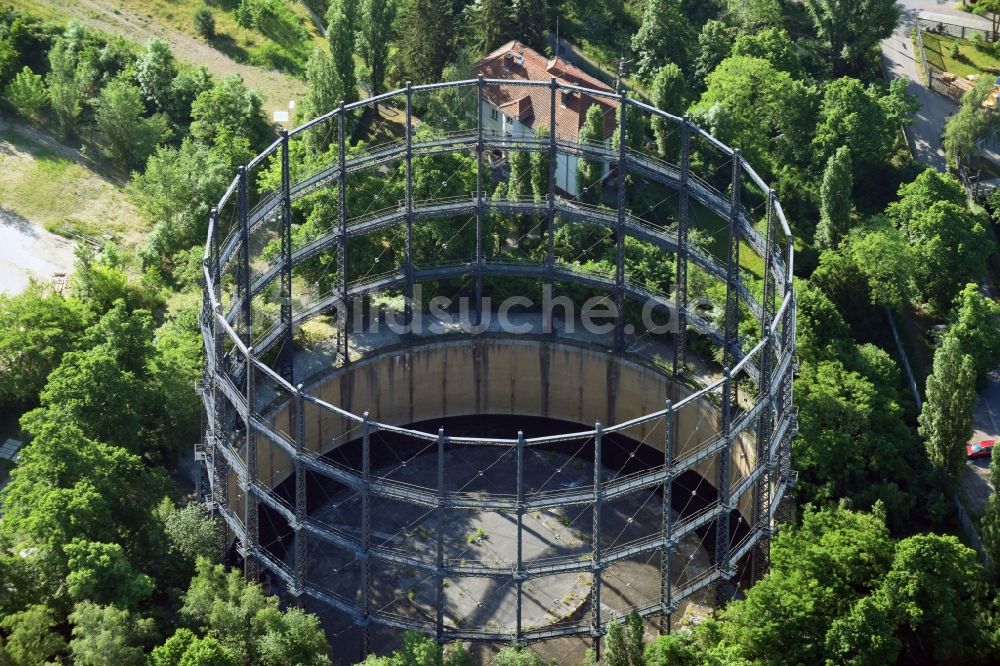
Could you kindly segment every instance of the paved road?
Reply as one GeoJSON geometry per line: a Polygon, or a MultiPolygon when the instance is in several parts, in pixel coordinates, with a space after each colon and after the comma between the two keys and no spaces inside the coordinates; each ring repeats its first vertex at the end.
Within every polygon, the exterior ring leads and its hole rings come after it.
{"type": "MultiPolygon", "coordinates": [[[[893,35],[882,42],[883,63],[890,76],[909,78],[908,92],[917,96],[922,107],[914,114],[914,123],[906,129],[907,138],[917,161],[942,171],[946,170],[946,160],[941,148],[940,135],[948,116],[956,110],[957,105],[946,97],[932,91],[920,83],[910,31],[916,20],[918,12],[931,13],[937,20],[946,21],[952,17],[964,24],[989,27],[989,22],[979,17],[954,9],[950,0],[901,0],[898,4],[903,12],[900,23],[893,35]]],[[[974,413],[974,441],[1000,438],[1000,368],[990,374],[987,387],[980,394],[974,413]]],[[[988,482],[988,466],[986,461],[969,462],[961,478],[963,490],[968,498],[973,512],[981,513],[993,489],[988,482]]]]}

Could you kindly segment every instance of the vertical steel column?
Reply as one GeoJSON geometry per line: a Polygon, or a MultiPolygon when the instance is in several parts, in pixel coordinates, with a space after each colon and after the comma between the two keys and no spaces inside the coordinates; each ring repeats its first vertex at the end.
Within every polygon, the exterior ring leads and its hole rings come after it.
{"type": "Polygon", "coordinates": [[[257,581],[259,570],[258,553],[259,543],[258,500],[256,495],[257,475],[257,441],[253,419],[255,408],[255,376],[253,360],[253,348],[248,346],[246,357],[246,400],[245,435],[246,439],[245,450],[245,461],[246,469],[241,484],[244,495],[244,528],[246,533],[245,554],[245,576],[253,582],[257,581]]]}
{"type": "Polygon", "coordinates": [[[238,336],[249,347],[252,343],[252,302],[250,290],[250,255],[249,246],[250,242],[247,175],[245,166],[239,166],[238,173],[237,214],[240,227],[240,256],[238,262],[237,291],[240,302],[240,315],[237,319],[236,331],[238,336]]]}
{"type": "Polygon", "coordinates": [[[675,320],[676,326],[673,344],[673,367],[674,385],[677,392],[676,399],[680,399],[679,389],[680,385],[676,378],[684,371],[686,363],[687,339],[687,309],[688,305],[687,288],[687,258],[689,199],[688,193],[690,169],[690,133],[691,127],[689,119],[686,115],[681,122],[681,166],[677,222],[677,239],[675,299],[675,320]]]}
{"type": "Polygon", "coordinates": [[[339,103],[338,124],[338,157],[339,161],[338,182],[338,208],[340,228],[340,241],[337,255],[343,313],[342,321],[343,349],[344,365],[350,365],[350,355],[349,342],[350,314],[347,247],[348,242],[347,231],[347,195],[345,141],[345,128],[346,122],[344,101],[339,103]]]}
{"type": "Polygon", "coordinates": [[[664,421],[665,434],[664,441],[664,449],[661,518],[661,530],[664,536],[664,543],[661,550],[660,567],[661,583],[661,613],[660,632],[669,634],[671,630],[673,606],[672,589],[672,556],[676,545],[673,537],[672,492],[673,472],[672,468],[676,433],[676,414],[671,401],[667,399],[664,421]]]}
{"type": "Polygon", "coordinates": [[[438,497],[436,509],[436,618],[436,639],[439,644],[444,643],[444,592],[445,572],[444,549],[444,536],[446,525],[446,518],[445,513],[447,494],[445,488],[445,451],[446,439],[443,426],[438,430],[437,447],[437,481],[438,497]]]}
{"type": "Polygon", "coordinates": [[[516,610],[514,643],[518,645],[523,643],[522,615],[523,603],[523,582],[525,577],[523,569],[523,528],[524,506],[524,458],[525,440],[523,431],[519,431],[517,436],[516,455],[517,470],[516,475],[516,504],[517,526],[516,553],[516,571],[514,576],[516,588],[516,610]]]}
{"type": "Polygon", "coordinates": [[[406,133],[405,150],[405,164],[406,170],[405,193],[406,249],[406,274],[404,306],[405,310],[405,326],[406,336],[413,333],[410,329],[412,325],[413,315],[414,275],[413,258],[413,231],[412,226],[413,190],[412,153],[412,88],[411,81],[406,81],[406,104],[405,129],[406,133]]]}
{"type": "Polygon", "coordinates": [[[483,75],[479,74],[477,82],[477,181],[476,197],[477,201],[476,216],[476,259],[475,282],[476,322],[477,327],[482,323],[483,300],[483,241],[482,237],[483,229],[484,203],[483,191],[484,151],[483,126],[483,75]]]}
{"type": "MultiPolygon", "coordinates": [[[[740,204],[741,194],[742,156],[737,148],[733,153],[728,247],[727,256],[726,292],[723,361],[724,367],[732,367],[738,361],[739,303],[740,298],[739,289],[740,277],[739,254],[741,235],[741,215],[740,204]]],[[[736,405],[736,383],[732,381],[728,391],[723,399],[736,405]]]]}
{"type": "Polygon", "coordinates": [[[305,594],[307,558],[306,543],[307,535],[304,525],[307,513],[306,470],[303,463],[305,420],[304,401],[302,395],[302,385],[298,384],[294,395],[295,413],[295,443],[296,453],[294,462],[295,480],[295,489],[294,510],[295,514],[294,537],[294,580],[292,594],[298,598],[300,603],[305,603],[305,594]]]}
{"type": "Polygon", "coordinates": [[[765,470],[754,487],[753,526],[761,532],[762,537],[754,548],[751,565],[751,577],[753,581],[759,580],[769,569],[771,483],[774,477],[774,465],[769,455],[774,422],[774,394],[771,387],[774,352],[774,338],[770,330],[775,313],[774,301],[775,281],[772,267],[774,235],[774,191],[769,189],[767,193],[766,236],[765,240],[764,277],[761,328],[762,337],[765,342],[759,363],[758,400],[766,401],[757,424],[756,466],[763,466],[765,470]]]}
{"type": "Polygon", "coordinates": [[[292,216],[291,210],[289,147],[289,137],[287,129],[281,129],[281,215],[280,219],[282,268],[280,278],[280,324],[283,330],[277,366],[279,375],[287,381],[293,384],[293,339],[292,298],[292,254],[291,231],[292,216]]]}
{"type": "MultiPolygon", "coordinates": [[[[718,477],[717,488],[720,513],[716,520],[715,566],[718,571],[722,572],[723,580],[717,584],[716,592],[717,606],[723,606],[730,596],[724,588],[730,576],[730,522],[731,506],[730,489],[731,483],[730,474],[732,443],[732,423],[733,413],[732,404],[724,397],[722,405],[722,433],[726,444],[717,454],[718,477]]],[[[728,365],[723,371],[723,396],[729,395],[733,379],[728,365]]]]}
{"type": "MultiPolygon", "coordinates": [[[[212,465],[212,497],[213,511],[217,516],[222,506],[227,506],[228,498],[228,471],[225,457],[218,452],[219,446],[229,446],[228,437],[223,436],[228,430],[226,426],[226,407],[228,400],[220,385],[225,368],[223,356],[225,348],[224,343],[226,333],[222,324],[224,315],[221,305],[221,284],[220,233],[218,223],[218,209],[213,207],[211,214],[213,232],[212,241],[211,272],[216,305],[211,314],[215,364],[210,370],[212,375],[212,387],[213,413],[212,418],[213,436],[211,445],[212,465]]],[[[222,519],[221,537],[222,541],[220,552],[224,551],[229,545],[229,524],[222,519]]]]}
{"type": "MultiPolygon", "coordinates": [[[[779,422],[786,419],[790,420],[778,449],[778,478],[780,483],[785,485],[785,494],[778,508],[777,522],[789,522],[792,518],[792,498],[789,493],[794,481],[791,463],[791,442],[796,432],[795,415],[792,409],[794,362],[780,378],[780,392],[778,403],[780,413],[779,422]]],[[[781,356],[794,353],[794,333],[795,321],[794,294],[792,290],[792,275],[794,238],[788,237],[788,242],[784,296],[790,301],[783,314],[781,338],[781,356]]]]}
{"type": "Polygon", "coordinates": [[[595,440],[593,482],[592,539],[591,559],[592,563],[591,612],[591,623],[590,632],[593,642],[593,647],[596,657],[600,659],[601,647],[602,624],[601,603],[601,582],[603,567],[601,562],[602,528],[602,500],[603,496],[602,487],[603,482],[602,449],[603,430],[601,425],[598,421],[595,425],[595,440]]]}
{"type": "Polygon", "coordinates": [[[619,145],[617,169],[618,190],[617,195],[618,211],[615,230],[616,248],[615,297],[616,316],[614,335],[614,349],[616,353],[622,353],[625,347],[624,343],[625,335],[625,285],[624,262],[626,171],[626,119],[627,91],[619,88],[619,145]]]}
{"type": "Polygon", "coordinates": [[[362,436],[362,502],[361,523],[362,571],[360,612],[363,627],[362,636],[362,659],[366,658],[370,651],[370,634],[371,576],[371,543],[372,521],[371,488],[370,424],[368,411],[363,413],[362,436]]]}
{"type": "Polygon", "coordinates": [[[555,224],[555,196],[557,156],[556,145],[556,117],[557,91],[558,85],[555,77],[550,78],[550,118],[548,156],[547,223],[546,254],[547,286],[551,295],[554,279],[554,246],[555,224]]]}

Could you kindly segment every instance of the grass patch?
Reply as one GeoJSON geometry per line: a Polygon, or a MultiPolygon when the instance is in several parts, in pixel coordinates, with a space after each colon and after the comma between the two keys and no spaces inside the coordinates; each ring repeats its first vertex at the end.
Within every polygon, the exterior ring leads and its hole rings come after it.
{"type": "Polygon", "coordinates": [[[975,44],[970,40],[932,33],[924,31],[923,40],[928,64],[937,70],[950,72],[958,76],[963,77],[974,74],[996,75],[1000,70],[1000,60],[994,52],[992,45],[988,44],[981,49],[976,48],[975,44]],[[954,50],[957,45],[957,58],[954,50]]]}
{"type": "Polygon", "coordinates": [[[140,242],[149,227],[115,184],[72,159],[8,127],[0,132],[0,200],[4,208],[44,227],[50,231],[64,234],[67,228],[78,233],[101,237],[109,235],[128,247],[140,242]]]}
{"type": "Polygon", "coordinates": [[[158,23],[200,39],[193,20],[194,12],[202,6],[207,6],[215,18],[216,36],[208,41],[212,46],[237,61],[268,69],[274,69],[300,77],[304,76],[306,64],[313,47],[324,41],[305,10],[298,2],[283,0],[272,0],[258,27],[252,30],[245,30],[237,25],[232,10],[239,4],[231,0],[209,3],[198,0],[121,0],[124,7],[147,16],[158,23]]]}

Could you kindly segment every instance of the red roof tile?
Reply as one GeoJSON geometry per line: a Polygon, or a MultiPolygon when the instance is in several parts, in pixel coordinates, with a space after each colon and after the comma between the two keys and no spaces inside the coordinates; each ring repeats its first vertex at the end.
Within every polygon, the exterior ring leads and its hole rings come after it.
{"type": "MultiPolygon", "coordinates": [[[[547,80],[554,76],[559,82],[597,90],[612,92],[610,87],[560,58],[548,60],[541,54],[515,40],[500,47],[475,64],[476,71],[486,78],[508,80],[512,83],[528,80],[547,80]]],[[[501,109],[508,117],[515,117],[524,124],[532,128],[549,125],[550,92],[548,88],[533,87],[499,86],[493,85],[486,88],[484,95],[491,104],[501,109]]],[[[586,94],[560,92],[556,110],[556,135],[561,138],[576,139],[584,122],[588,108],[594,104],[600,104],[604,113],[605,138],[614,133],[618,101],[586,94]]]]}

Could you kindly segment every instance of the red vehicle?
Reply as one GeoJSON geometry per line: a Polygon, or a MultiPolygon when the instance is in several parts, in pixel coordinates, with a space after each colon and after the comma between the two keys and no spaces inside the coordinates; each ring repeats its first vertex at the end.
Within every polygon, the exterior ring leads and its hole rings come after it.
{"type": "Polygon", "coordinates": [[[969,459],[984,458],[991,457],[993,449],[995,444],[995,440],[983,440],[979,442],[967,444],[967,456],[969,459]]]}

